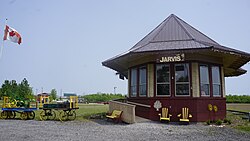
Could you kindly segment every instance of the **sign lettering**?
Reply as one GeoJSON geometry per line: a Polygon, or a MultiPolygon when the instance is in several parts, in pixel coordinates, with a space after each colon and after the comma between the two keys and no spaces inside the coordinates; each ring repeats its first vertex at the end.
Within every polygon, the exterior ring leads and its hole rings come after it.
{"type": "Polygon", "coordinates": [[[161,63],[168,62],[177,62],[184,61],[184,59],[185,55],[183,54],[175,54],[177,55],[170,56],[166,56],[162,57],[159,59],[157,59],[157,62],[161,63]]]}

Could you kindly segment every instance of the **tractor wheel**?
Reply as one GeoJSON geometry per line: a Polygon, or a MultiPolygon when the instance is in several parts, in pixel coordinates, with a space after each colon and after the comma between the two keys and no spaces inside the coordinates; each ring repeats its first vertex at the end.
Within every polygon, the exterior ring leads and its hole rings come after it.
{"type": "Polygon", "coordinates": [[[56,116],[55,110],[54,112],[52,109],[49,115],[47,115],[47,119],[52,120],[54,120],[56,116]]]}
{"type": "Polygon", "coordinates": [[[76,113],[73,109],[73,111],[70,111],[66,114],[68,114],[68,119],[71,120],[75,120],[76,118],[76,113]]]}
{"type": "Polygon", "coordinates": [[[1,114],[1,118],[3,119],[7,119],[8,115],[7,117],[7,111],[2,111],[1,114]]]}
{"type": "Polygon", "coordinates": [[[34,119],[35,117],[35,112],[33,111],[29,112],[28,113],[28,119],[34,119]]]}
{"type": "Polygon", "coordinates": [[[68,113],[67,115],[66,111],[60,111],[59,116],[60,121],[66,121],[68,118],[68,113]]]}
{"type": "Polygon", "coordinates": [[[20,116],[21,119],[23,120],[27,120],[28,118],[28,112],[22,112],[20,116]]]}
{"type": "Polygon", "coordinates": [[[40,119],[42,120],[46,120],[47,118],[47,117],[44,110],[40,113],[40,119]]]}
{"type": "Polygon", "coordinates": [[[8,118],[13,119],[14,119],[16,115],[15,111],[8,111],[8,115],[7,113],[8,117],[8,118]]]}

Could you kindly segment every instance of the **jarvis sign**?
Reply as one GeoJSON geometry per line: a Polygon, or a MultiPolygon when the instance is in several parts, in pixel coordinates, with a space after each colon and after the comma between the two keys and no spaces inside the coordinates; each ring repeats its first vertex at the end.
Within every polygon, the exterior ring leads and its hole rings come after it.
{"type": "Polygon", "coordinates": [[[184,61],[185,55],[183,54],[174,54],[176,55],[171,55],[160,57],[160,59],[157,59],[158,64],[159,63],[170,62],[177,62],[184,61]]]}

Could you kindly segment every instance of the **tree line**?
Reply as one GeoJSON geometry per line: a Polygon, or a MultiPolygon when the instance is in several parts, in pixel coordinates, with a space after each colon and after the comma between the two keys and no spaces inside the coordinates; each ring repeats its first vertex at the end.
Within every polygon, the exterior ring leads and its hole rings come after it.
{"type": "MultiPolygon", "coordinates": [[[[0,89],[0,99],[4,97],[5,96],[12,98],[10,99],[22,100],[29,99],[33,99],[35,98],[33,93],[32,88],[28,82],[28,81],[25,77],[19,84],[15,81],[17,80],[5,80],[0,89]]],[[[57,93],[56,89],[52,89],[50,95],[49,99],[51,100],[51,101],[56,99],[57,97],[57,93]]]]}
{"type": "Polygon", "coordinates": [[[17,99],[22,100],[27,99],[31,99],[33,98],[33,94],[32,89],[29,84],[26,78],[24,78],[19,84],[14,80],[5,80],[0,89],[0,98],[1,98],[5,96],[11,97],[13,99],[17,99]]]}
{"type": "MultiPolygon", "coordinates": [[[[85,99],[85,101],[89,102],[90,103],[101,102],[105,102],[116,99],[124,99],[125,97],[124,95],[120,94],[91,94],[82,96],[81,97],[85,99]]],[[[226,98],[226,102],[229,103],[250,103],[250,96],[248,95],[227,95],[226,98]]]]}
{"type": "Polygon", "coordinates": [[[85,99],[86,102],[91,103],[101,102],[105,102],[116,99],[123,99],[126,97],[121,94],[107,94],[103,93],[101,94],[92,94],[81,96],[81,97],[85,99]]]}
{"type": "Polygon", "coordinates": [[[226,98],[226,102],[229,103],[250,103],[250,96],[248,95],[227,95],[226,98]]]}

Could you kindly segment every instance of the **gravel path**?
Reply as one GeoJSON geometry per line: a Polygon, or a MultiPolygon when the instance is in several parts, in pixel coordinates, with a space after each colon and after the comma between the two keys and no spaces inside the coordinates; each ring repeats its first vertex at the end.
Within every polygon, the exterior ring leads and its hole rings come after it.
{"type": "Polygon", "coordinates": [[[0,141],[47,141],[51,140],[56,141],[85,141],[83,140],[92,141],[120,141],[129,141],[127,140],[135,141],[148,140],[152,141],[159,140],[197,140],[201,141],[209,140],[246,141],[250,141],[250,133],[246,133],[242,132],[226,127],[217,127],[205,126],[201,123],[196,124],[184,125],[167,124],[150,121],[151,122],[147,122],[132,124],[115,124],[104,120],[84,121],[70,121],[66,122],[52,121],[40,121],[30,120],[26,121],[18,120],[0,120],[0,141]]]}

